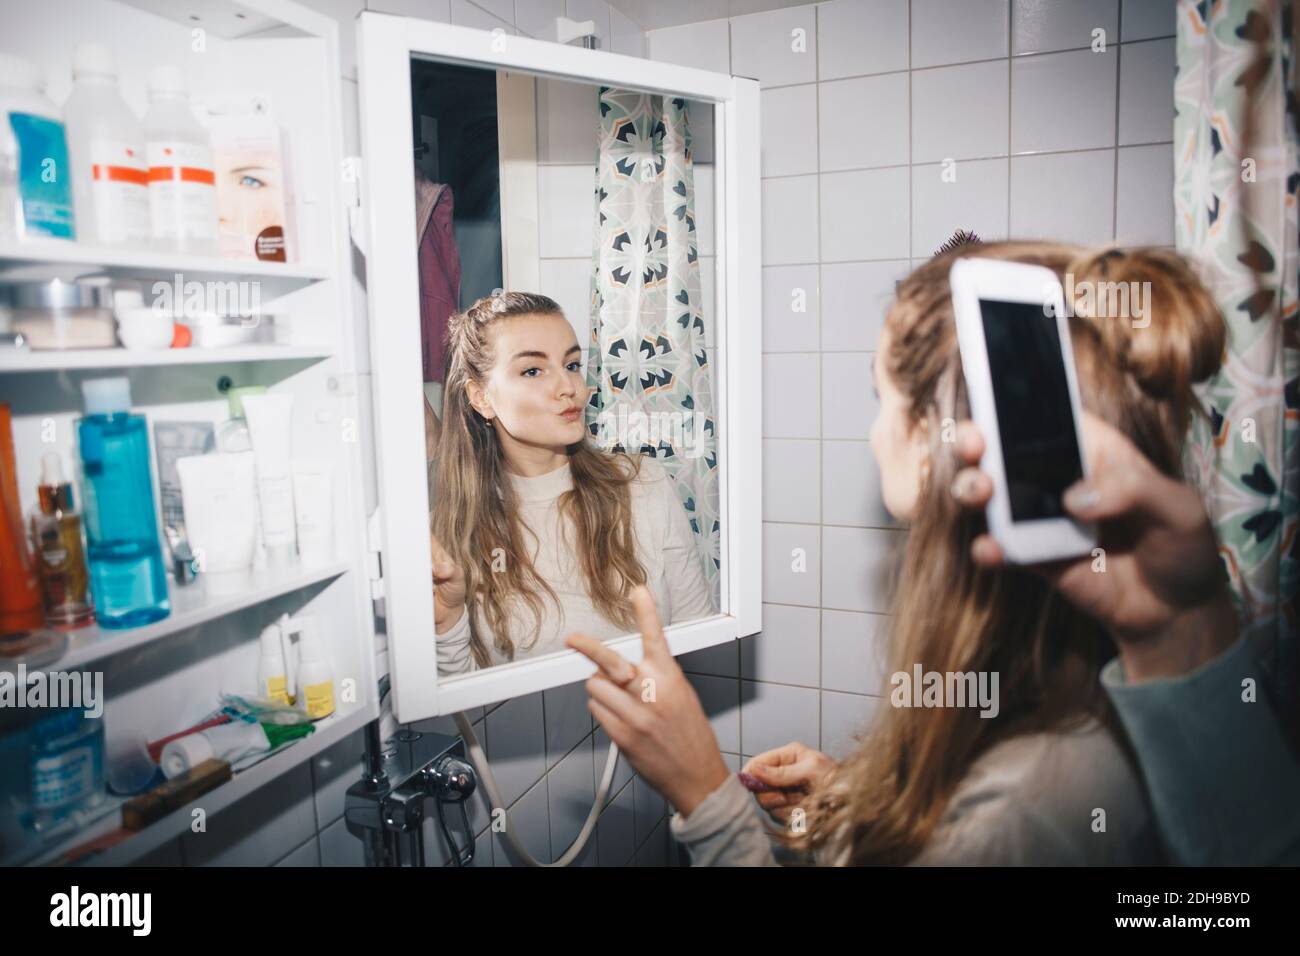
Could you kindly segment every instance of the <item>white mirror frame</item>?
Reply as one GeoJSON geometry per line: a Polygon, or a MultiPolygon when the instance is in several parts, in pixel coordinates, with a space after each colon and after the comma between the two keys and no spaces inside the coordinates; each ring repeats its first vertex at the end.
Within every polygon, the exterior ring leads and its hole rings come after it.
{"type": "MultiPolygon", "coordinates": [[[[423,412],[417,400],[421,378],[413,167],[412,158],[410,62],[414,55],[495,70],[517,70],[554,78],[678,95],[715,104],[715,165],[723,184],[716,192],[717,286],[715,354],[721,388],[714,389],[721,472],[720,615],[670,627],[666,633],[674,656],[759,632],[761,624],[761,209],[758,81],[510,35],[367,12],[358,17],[359,83],[364,164],[362,192],[369,232],[366,269],[389,661],[396,719],[407,723],[582,680],[595,670],[587,658],[570,651],[443,678],[437,675],[427,520],[401,504],[427,501],[423,412]]],[[[641,636],[631,634],[608,642],[634,662],[641,659],[641,636]]]]}

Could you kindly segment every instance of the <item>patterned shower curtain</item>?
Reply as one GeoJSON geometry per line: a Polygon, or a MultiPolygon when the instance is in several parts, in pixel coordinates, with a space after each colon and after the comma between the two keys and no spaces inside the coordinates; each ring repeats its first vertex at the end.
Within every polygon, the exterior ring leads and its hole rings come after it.
{"type": "Polygon", "coordinates": [[[604,87],[600,88],[591,318],[592,335],[587,374],[592,393],[586,419],[590,432],[602,448],[629,451],[657,459],[672,477],[695,534],[702,566],[718,607],[719,555],[719,497],[716,440],[709,363],[705,348],[703,307],[698,256],[692,152],[686,101],[676,98],[604,87]]]}
{"type": "Polygon", "coordinates": [[[1263,663],[1276,674],[1282,687],[1296,687],[1297,494],[1300,489],[1300,344],[1297,340],[1298,229],[1297,218],[1300,178],[1290,0],[1178,0],[1177,15],[1174,150],[1177,248],[1201,264],[1229,328],[1229,343],[1222,370],[1201,392],[1210,420],[1198,422],[1192,437],[1192,475],[1201,481],[1234,587],[1247,610],[1248,632],[1263,663]]]}

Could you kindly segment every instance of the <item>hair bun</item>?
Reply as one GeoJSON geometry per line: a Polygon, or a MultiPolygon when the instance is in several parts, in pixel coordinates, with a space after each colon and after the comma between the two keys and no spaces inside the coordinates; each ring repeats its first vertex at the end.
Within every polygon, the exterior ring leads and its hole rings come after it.
{"type": "Polygon", "coordinates": [[[1192,385],[1206,380],[1220,368],[1226,341],[1226,327],[1214,298],[1183,256],[1162,248],[1144,248],[1128,251],[1113,248],[1084,254],[1067,265],[1063,279],[1067,309],[1073,305],[1074,314],[1089,321],[1112,356],[1145,392],[1156,398],[1181,399],[1189,395],[1192,385]]]}

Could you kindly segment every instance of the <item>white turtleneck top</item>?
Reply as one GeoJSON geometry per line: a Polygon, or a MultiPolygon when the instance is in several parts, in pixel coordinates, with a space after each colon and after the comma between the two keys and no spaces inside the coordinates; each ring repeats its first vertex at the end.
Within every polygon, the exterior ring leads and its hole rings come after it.
{"type": "MultiPolygon", "coordinates": [[[[516,647],[514,661],[565,650],[564,639],[575,630],[603,641],[629,632],[600,615],[589,598],[575,548],[572,522],[565,520],[567,534],[562,534],[559,497],[574,486],[568,461],[560,469],[536,477],[510,475],[535,570],[555,591],[560,607],[542,592],[543,617],[536,641],[525,647],[535,625],[532,613],[521,600],[511,611],[516,647]]],[[[704,577],[691,526],[671,478],[657,460],[642,457],[639,476],[630,484],[636,555],[644,569],[664,627],[715,613],[712,591],[704,577]]],[[[479,668],[470,651],[469,608],[447,632],[435,635],[439,674],[463,673],[479,668]]],[[[481,615],[477,618],[480,635],[492,655],[491,665],[507,662],[495,649],[493,637],[481,615]]]]}

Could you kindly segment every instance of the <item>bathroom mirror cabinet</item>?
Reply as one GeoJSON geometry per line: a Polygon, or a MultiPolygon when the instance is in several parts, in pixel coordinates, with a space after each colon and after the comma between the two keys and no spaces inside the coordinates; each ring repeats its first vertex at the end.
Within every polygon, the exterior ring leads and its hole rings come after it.
{"type": "MultiPolygon", "coordinates": [[[[637,559],[655,596],[674,654],[756,633],[760,620],[760,303],[758,89],[756,81],[515,36],[365,13],[358,28],[367,274],[385,600],[396,713],[404,723],[582,679],[591,663],[562,644],[567,629],[586,630],[636,659],[640,635],[595,611],[590,579],[565,551],[549,562],[547,530],[566,491],[580,481],[602,481],[568,467],[519,480],[508,457],[539,443],[640,464],[629,496],[637,559]],[[465,396],[471,347],[448,328],[451,313],[501,291],[544,296],[519,308],[560,310],[549,321],[514,322],[511,336],[491,338],[534,357],[494,356],[496,410],[465,396]],[[454,626],[440,627],[432,594],[431,525],[434,541],[458,568],[477,563],[469,591],[500,594],[500,616],[489,614],[490,597],[468,599],[454,626]],[[517,542],[487,533],[510,514],[522,516],[522,554],[536,575],[534,606],[520,598],[529,576],[507,579],[517,542]]],[[[614,559],[596,542],[590,552],[602,572],[614,559]]]]}

